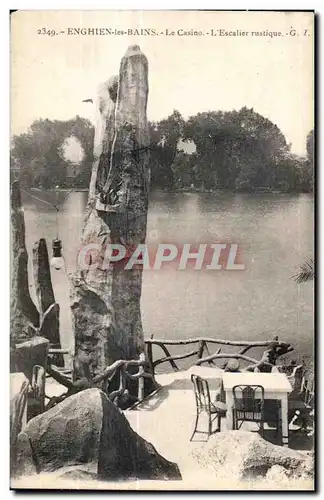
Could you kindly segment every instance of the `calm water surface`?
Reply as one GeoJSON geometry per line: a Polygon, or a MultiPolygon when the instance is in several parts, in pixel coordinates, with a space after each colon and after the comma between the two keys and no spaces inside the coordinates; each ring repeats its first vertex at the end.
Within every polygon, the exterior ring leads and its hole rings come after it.
{"type": "MultiPolygon", "coordinates": [[[[175,270],[170,267],[159,271],[146,270],[143,276],[142,313],[145,338],[153,333],[155,337],[175,339],[197,336],[208,336],[227,339],[266,340],[276,334],[283,340],[291,342],[294,346],[297,354],[311,355],[313,347],[313,282],[297,285],[291,277],[303,261],[313,257],[313,197],[308,195],[297,196],[266,194],[251,195],[203,193],[178,194],[154,193],[150,202],[148,221],[148,243],[160,241],[177,243],[212,242],[219,243],[230,242],[239,244],[246,269],[242,271],[175,270]]],[[[87,198],[87,192],[73,192],[64,200],[66,193],[60,192],[61,209],[57,220],[54,210],[24,194],[23,198],[27,233],[27,246],[30,253],[35,240],[45,236],[50,250],[52,241],[57,235],[61,238],[68,273],[75,270],[84,210],[87,198]]],[[[52,271],[53,284],[57,300],[61,307],[62,344],[65,348],[71,345],[71,320],[69,310],[68,276],[62,271],[52,271]]],[[[33,192],[40,198],[53,202],[55,194],[50,192],[33,192]]],[[[30,292],[34,295],[33,285],[30,292]]]]}

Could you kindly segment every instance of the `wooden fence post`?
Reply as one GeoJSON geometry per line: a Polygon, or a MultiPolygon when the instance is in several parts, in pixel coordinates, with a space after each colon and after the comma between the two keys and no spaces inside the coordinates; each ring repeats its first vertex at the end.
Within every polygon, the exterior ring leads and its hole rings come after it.
{"type": "Polygon", "coordinates": [[[202,340],[200,340],[199,343],[198,355],[198,359],[201,359],[202,358],[205,345],[205,342],[202,340]]]}
{"type": "MultiPolygon", "coordinates": [[[[152,344],[150,343],[149,343],[145,345],[147,345],[147,353],[148,361],[150,368],[151,372],[154,378],[155,373],[153,361],[152,344]]],[[[150,339],[153,339],[153,334],[151,334],[150,339]]]]}
{"type": "MultiPolygon", "coordinates": [[[[138,380],[138,400],[140,401],[144,399],[144,377],[142,376],[140,376],[138,380]]],[[[140,365],[139,368],[139,374],[141,375],[143,374],[145,370],[143,365],[140,365]]],[[[139,360],[145,362],[145,353],[141,353],[139,357],[139,360]]]]}

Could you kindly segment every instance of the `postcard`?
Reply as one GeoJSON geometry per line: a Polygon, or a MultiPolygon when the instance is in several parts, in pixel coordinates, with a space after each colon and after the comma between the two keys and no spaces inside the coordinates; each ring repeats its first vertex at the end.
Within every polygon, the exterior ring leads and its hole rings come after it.
{"type": "Polygon", "coordinates": [[[315,161],[314,82],[315,15],[313,11],[235,11],[19,10],[11,12],[11,119],[10,168],[11,208],[10,389],[11,489],[177,491],[314,490],[315,397],[314,318],[314,165],[315,161]]]}

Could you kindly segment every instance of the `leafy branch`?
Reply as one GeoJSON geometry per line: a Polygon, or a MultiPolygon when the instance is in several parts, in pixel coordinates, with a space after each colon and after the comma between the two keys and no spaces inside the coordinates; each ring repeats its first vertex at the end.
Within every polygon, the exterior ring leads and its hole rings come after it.
{"type": "Polygon", "coordinates": [[[309,260],[311,261],[307,261],[300,265],[300,269],[298,273],[293,276],[293,277],[298,284],[313,280],[315,277],[315,264],[313,259],[309,260]]]}

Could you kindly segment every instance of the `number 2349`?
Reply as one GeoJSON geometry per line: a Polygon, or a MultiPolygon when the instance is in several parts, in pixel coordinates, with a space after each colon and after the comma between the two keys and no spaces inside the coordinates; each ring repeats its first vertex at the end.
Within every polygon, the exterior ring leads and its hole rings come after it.
{"type": "Polygon", "coordinates": [[[54,29],[42,28],[40,29],[38,29],[37,32],[38,35],[42,35],[55,36],[57,34],[55,30],[54,29]]]}

